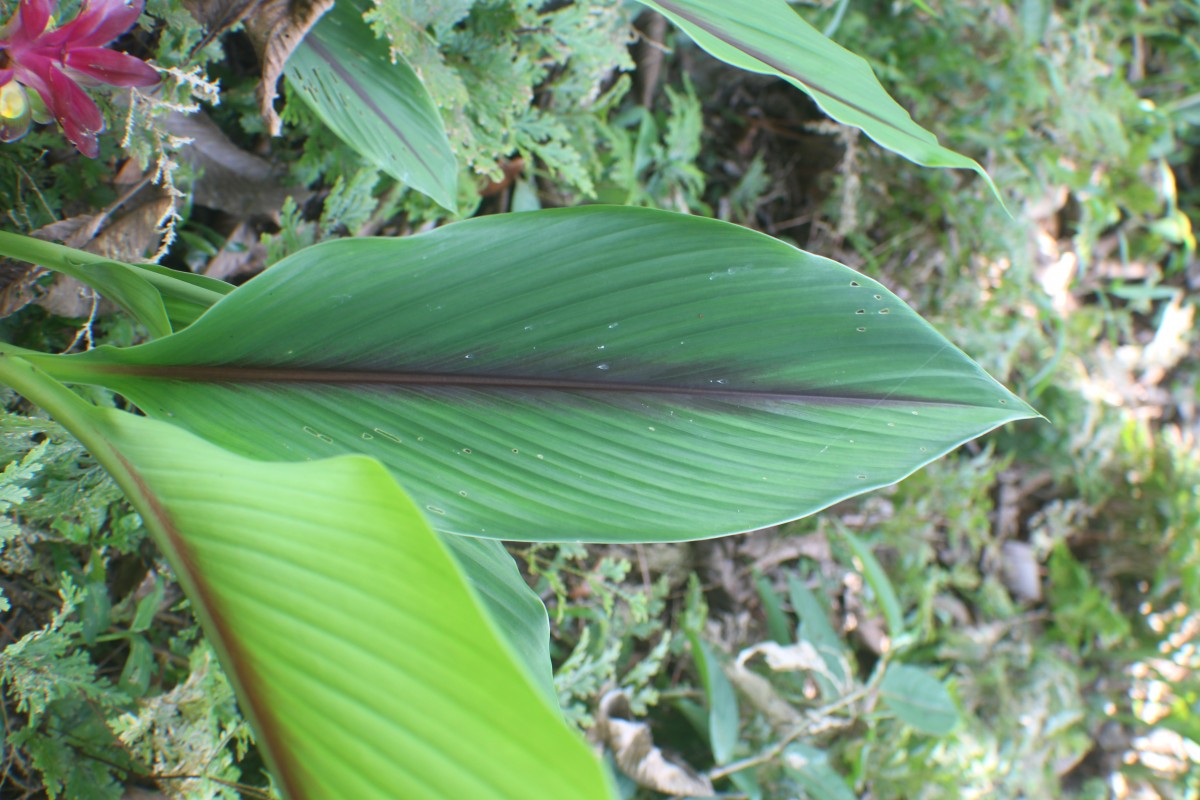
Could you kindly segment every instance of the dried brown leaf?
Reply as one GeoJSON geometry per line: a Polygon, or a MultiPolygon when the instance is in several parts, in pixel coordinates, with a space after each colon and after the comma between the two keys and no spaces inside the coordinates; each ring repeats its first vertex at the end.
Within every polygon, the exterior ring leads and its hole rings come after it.
{"type": "Polygon", "coordinates": [[[206,34],[195,49],[202,47],[237,23],[242,22],[259,58],[262,74],[257,94],[261,113],[272,135],[279,135],[282,123],[274,108],[278,81],[288,58],[319,18],[334,5],[334,0],[182,0],[185,7],[206,29],[206,34]]]}
{"type": "Polygon", "coordinates": [[[35,300],[37,296],[36,282],[46,271],[39,267],[15,260],[5,258],[0,260],[0,317],[5,317],[14,313],[35,300]]]}
{"type": "MultiPolygon", "coordinates": [[[[119,261],[139,261],[158,249],[161,242],[160,223],[172,206],[171,198],[157,187],[142,191],[123,201],[125,210],[119,214],[105,212],[92,215],[81,215],[44,226],[32,235],[45,240],[61,242],[68,246],[119,261]]],[[[84,284],[66,275],[58,275],[42,296],[30,298],[54,315],[71,318],[87,317],[92,313],[94,304],[93,294],[84,284]]],[[[100,313],[108,313],[112,308],[102,305],[97,307],[100,313]]],[[[38,267],[31,267],[39,275],[45,272],[38,267]]]]}
{"type": "Polygon", "coordinates": [[[224,246],[203,270],[205,275],[222,280],[229,281],[236,277],[248,277],[262,271],[266,264],[267,248],[262,242],[259,233],[249,224],[243,222],[238,224],[227,240],[224,246]]]}
{"type": "Polygon", "coordinates": [[[684,764],[669,761],[659,748],[654,745],[649,727],[646,723],[632,721],[628,698],[622,691],[610,691],[601,699],[597,719],[597,725],[619,768],[639,785],[666,794],[680,796],[712,796],[714,790],[710,780],[684,764]]]}
{"type": "Polygon", "coordinates": [[[752,706],[765,716],[773,728],[778,730],[795,727],[803,721],[803,717],[790,703],[777,693],[774,687],[768,679],[746,668],[746,653],[744,652],[726,672],[731,684],[750,702],[752,706]]]}
{"type": "Polygon", "coordinates": [[[283,173],[266,160],[240,148],[230,140],[208,116],[201,112],[194,114],[173,113],[166,120],[166,128],[173,135],[191,140],[191,145],[180,151],[180,158],[188,163],[200,176],[193,185],[192,197],[195,204],[223,211],[239,219],[257,215],[276,217],[285,200],[291,196],[301,205],[312,193],[304,188],[284,186],[281,181],[283,173]]]}
{"type": "Polygon", "coordinates": [[[335,0],[261,0],[246,21],[246,30],[258,54],[262,70],[262,76],[258,91],[260,111],[272,135],[280,134],[282,122],[274,108],[278,82],[288,58],[324,13],[333,7],[335,0]]]}

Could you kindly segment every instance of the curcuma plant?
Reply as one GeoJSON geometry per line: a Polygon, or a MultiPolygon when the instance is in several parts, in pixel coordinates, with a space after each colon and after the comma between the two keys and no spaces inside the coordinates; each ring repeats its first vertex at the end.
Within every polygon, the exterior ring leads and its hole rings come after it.
{"type": "MultiPolygon", "coordinates": [[[[552,692],[546,610],[524,582],[501,541],[675,542],[747,531],[810,514],[851,495],[895,482],[965,441],[1007,422],[1037,416],[882,285],[844,266],[728,223],[645,209],[593,206],[472,219],[403,239],[330,240],[290,256],[240,287],[151,265],[126,264],[9,233],[0,233],[0,253],[74,275],[106,295],[145,326],[151,342],[55,356],[0,344],[0,380],[45,409],[85,444],[127,494],[177,573],[230,676],[282,795],[291,798],[612,798],[607,769],[562,719],[552,692]],[[103,385],[127,398],[143,415],[95,406],[67,385],[103,385]]],[[[830,114],[922,164],[978,167],[941,147],[883,92],[865,64],[821,37],[781,2],[651,2],[707,50],[741,67],[782,75],[808,91],[830,114]]],[[[289,75],[316,88],[301,93],[364,157],[381,159],[380,136],[404,136],[382,164],[450,207],[455,165],[437,164],[450,148],[422,148],[422,136],[445,142],[432,101],[411,101],[412,118],[370,119],[390,107],[359,69],[379,41],[352,15],[319,22],[289,75]],[[351,36],[368,36],[354,70],[336,61],[351,36]]]]}

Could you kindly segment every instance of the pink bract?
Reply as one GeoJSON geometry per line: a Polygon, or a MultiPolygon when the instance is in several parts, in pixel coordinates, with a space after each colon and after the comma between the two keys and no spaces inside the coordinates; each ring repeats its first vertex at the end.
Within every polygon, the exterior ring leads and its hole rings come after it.
{"type": "Polygon", "coordinates": [[[99,149],[97,136],[104,128],[103,116],[95,103],[79,85],[149,86],[159,82],[158,73],[141,59],[103,47],[133,26],[143,10],[145,0],[86,0],[78,14],[70,21],[57,27],[49,27],[56,0],[22,0],[18,10],[0,32],[0,86],[12,81],[37,92],[68,138],[82,154],[95,159],[99,149]]]}

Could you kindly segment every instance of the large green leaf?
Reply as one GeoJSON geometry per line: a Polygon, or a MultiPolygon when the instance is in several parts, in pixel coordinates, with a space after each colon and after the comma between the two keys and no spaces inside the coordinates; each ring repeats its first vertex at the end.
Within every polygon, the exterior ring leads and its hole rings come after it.
{"type": "Polygon", "coordinates": [[[387,44],[378,39],[361,17],[361,10],[352,0],[339,0],[333,9],[324,15],[289,58],[286,68],[287,79],[320,119],[342,140],[371,163],[452,211],[456,208],[457,164],[435,103],[411,67],[401,59],[393,62],[387,44]]]}
{"type": "Polygon", "coordinates": [[[66,380],[100,383],[122,392],[151,416],[167,419],[250,457],[302,459],[349,451],[371,454],[387,466],[443,531],[493,538],[563,540],[685,540],[758,528],[811,513],[845,497],[899,480],[930,460],[995,426],[1035,414],[878,283],[833,262],[727,223],[644,209],[590,207],[469,220],[412,238],[335,240],[295,254],[221,300],[190,328],[128,351],[102,347],[74,357],[39,357],[39,364],[66,380]]]}
{"type": "MultiPolygon", "coordinates": [[[[99,291],[111,294],[113,286],[103,280],[107,276],[115,276],[118,289],[124,285],[148,299],[148,309],[166,310],[171,322],[180,328],[190,324],[220,298],[234,289],[232,285],[200,275],[167,269],[154,264],[128,265],[64,246],[0,231],[0,252],[78,277],[99,291]]],[[[548,649],[549,627],[545,607],[525,583],[502,544],[496,541],[455,537],[446,541],[464,572],[515,649],[522,658],[538,686],[551,698],[556,698],[548,649]]],[[[140,321],[147,322],[136,306],[130,310],[140,321]]],[[[284,459],[288,453],[271,454],[284,459]]]]}
{"type": "Polygon", "coordinates": [[[605,800],[612,797],[602,765],[531,682],[494,629],[442,543],[419,510],[378,463],[357,455],[306,463],[267,463],[236,456],[171,425],[89,405],[6,348],[0,352],[0,379],[44,407],[83,442],[125,490],[173,566],[224,663],[279,784],[292,800],[375,798],[524,800],[533,797],[605,800]]]}
{"type": "Polygon", "coordinates": [[[935,135],[921,127],[884,89],[867,62],[821,34],[801,17],[783,0],[640,0],[665,15],[708,53],[730,64],[749,71],[779,76],[811,96],[824,112],[837,121],[860,129],[878,144],[924,166],[966,168],[977,171],[996,192],[986,171],[975,161],[940,145],[935,135]]]}

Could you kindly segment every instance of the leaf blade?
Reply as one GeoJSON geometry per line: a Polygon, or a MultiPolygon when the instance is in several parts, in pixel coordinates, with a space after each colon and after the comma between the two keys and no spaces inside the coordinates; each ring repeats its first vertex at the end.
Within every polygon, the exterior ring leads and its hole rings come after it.
{"type": "Polygon", "coordinates": [[[692,652],[708,704],[708,728],[711,747],[716,765],[728,764],[732,759],[738,742],[740,722],[737,698],[731,685],[713,648],[702,639],[698,631],[688,630],[687,635],[692,647],[692,652]]]}
{"type": "Polygon", "coordinates": [[[387,465],[445,532],[504,539],[681,540],[728,534],[796,518],[854,494],[894,482],[955,446],[1003,423],[1036,415],[879,284],[845,267],[729,224],[643,209],[590,207],[477,219],[400,240],[342,240],[316,246],[281,263],[222,300],[194,325],[167,340],[124,351],[97,349],[81,356],[38,361],[63,379],[103,383],[127,395],[148,414],[170,419],[219,444],[256,458],[314,458],[339,452],[365,452],[387,465]],[[326,268],[340,260],[357,265],[331,286],[326,268]],[[231,430],[223,410],[237,408],[245,423],[231,430]]]}
{"type": "Polygon", "coordinates": [[[239,698],[286,796],[305,799],[474,797],[509,800],[534,796],[610,800],[611,792],[602,766],[525,674],[466,585],[454,561],[414,505],[377,463],[357,455],[304,463],[264,463],[235,456],[168,424],[93,406],[4,349],[0,350],[0,379],[50,411],[86,444],[126,491],[176,570],[239,692],[239,698]]]}
{"type": "Polygon", "coordinates": [[[936,137],[917,123],[885,90],[866,61],[824,36],[790,8],[784,0],[639,0],[667,17],[707,52],[717,58],[748,71],[779,76],[809,95],[827,114],[839,122],[858,128],[880,145],[924,166],[971,169],[980,175],[1003,204],[1001,196],[986,171],[978,163],[939,144],[936,137]]]}
{"type": "Polygon", "coordinates": [[[334,133],[365,159],[398,180],[423,193],[450,211],[456,211],[457,164],[436,106],[415,72],[402,60],[393,61],[386,45],[380,41],[362,18],[356,4],[343,0],[326,13],[288,60],[285,74],[307,104],[334,133]]]}
{"type": "Polygon", "coordinates": [[[913,665],[895,663],[888,666],[880,685],[880,695],[884,703],[899,719],[920,731],[936,736],[945,736],[954,730],[960,721],[958,711],[945,685],[927,670],[913,665]]]}

